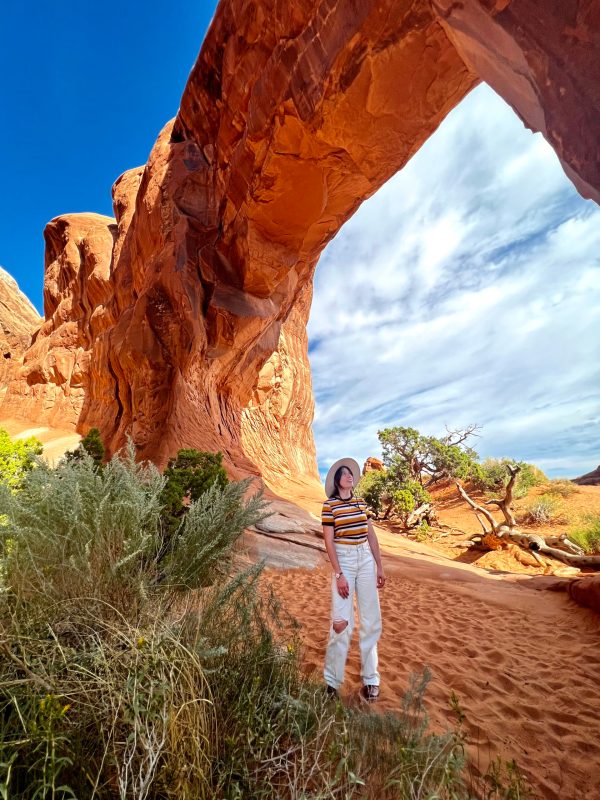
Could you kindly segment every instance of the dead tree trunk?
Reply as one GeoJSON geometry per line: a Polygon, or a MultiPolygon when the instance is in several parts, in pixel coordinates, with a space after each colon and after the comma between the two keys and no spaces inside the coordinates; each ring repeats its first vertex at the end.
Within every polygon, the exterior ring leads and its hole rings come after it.
{"type": "Polygon", "coordinates": [[[600,556],[586,556],[582,548],[569,540],[566,534],[545,537],[534,533],[524,533],[516,527],[516,521],[512,510],[513,492],[514,486],[520,467],[507,465],[510,475],[503,498],[491,499],[485,502],[486,506],[497,506],[503,514],[504,522],[497,522],[489,509],[475,502],[457,481],[456,485],[459,493],[472,508],[483,530],[483,534],[474,534],[468,541],[470,545],[484,549],[496,549],[504,543],[511,542],[529,551],[539,563],[543,565],[540,553],[572,566],[600,569],[600,556]]]}

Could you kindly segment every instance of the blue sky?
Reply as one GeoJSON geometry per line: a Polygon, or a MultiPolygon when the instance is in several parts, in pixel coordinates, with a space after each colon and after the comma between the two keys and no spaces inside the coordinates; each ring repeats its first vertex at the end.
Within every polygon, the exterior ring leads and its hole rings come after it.
{"type": "MultiPolygon", "coordinates": [[[[320,469],[346,453],[361,459],[380,453],[376,430],[389,425],[412,425],[430,434],[475,421],[484,427],[477,447],[482,455],[512,456],[537,462],[552,475],[577,475],[597,466],[600,419],[597,313],[600,303],[600,208],[576,195],[548,144],[528,131],[501,99],[483,85],[468,96],[405,168],[359,209],[324,253],[317,270],[309,333],[316,403],[315,433],[320,469]],[[332,386],[332,373],[353,376],[332,386]]],[[[112,214],[110,186],[123,171],[144,163],[160,129],[173,116],[216,4],[212,2],[131,2],[108,8],[66,0],[53,4],[38,2],[6,5],[0,37],[0,65],[4,79],[0,91],[3,192],[0,196],[0,260],[41,312],[43,275],[43,226],[57,214],[84,211],[112,214]]]]}
{"type": "Polygon", "coordinates": [[[359,209],[330,244],[317,267],[313,305],[308,329],[316,405],[314,427],[320,470],[344,454],[361,460],[381,453],[376,431],[387,426],[408,425],[433,435],[474,422],[483,426],[475,446],[481,456],[512,457],[537,463],[551,476],[574,476],[593,469],[600,460],[600,376],[598,318],[600,303],[600,207],[581,198],[567,179],[552,149],[539,134],[533,135],[490,88],[482,84],[462,102],[407,165],[359,209]],[[331,374],[347,376],[332,385],[331,374]]]}
{"type": "Polygon", "coordinates": [[[111,186],[122,171],[145,163],[160,128],[177,113],[180,97],[217,3],[200,1],[164,3],[152,0],[107,5],[68,0],[52,3],[36,0],[24,3],[12,2],[3,4],[0,34],[0,73],[3,77],[0,89],[0,146],[3,184],[0,196],[0,264],[17,279],[19,285],[41,312],[43,273],[43,228],[50,219],[62,213],[90,211],[112,215],[111,186]]]}

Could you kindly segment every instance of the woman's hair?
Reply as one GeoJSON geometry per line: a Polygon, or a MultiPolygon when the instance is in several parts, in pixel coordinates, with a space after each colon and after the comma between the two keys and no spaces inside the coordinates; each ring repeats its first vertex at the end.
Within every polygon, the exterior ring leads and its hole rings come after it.
{"type": "Polygon", "coordinates": [[[352,471],[345,465],[343,465],[338,468],[334,474],[333,480],[334,486],[334,490],[330,497],[340,496],[340,487],[339,483],[341,479],[344,470],[347,470],[352,475],[352,471]]]}

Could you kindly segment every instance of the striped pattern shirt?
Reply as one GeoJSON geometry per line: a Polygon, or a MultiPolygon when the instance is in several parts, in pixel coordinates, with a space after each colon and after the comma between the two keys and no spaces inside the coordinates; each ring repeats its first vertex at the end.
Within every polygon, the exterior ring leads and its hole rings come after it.
{"type": "Polygon", "coordinates": [[[324,502],[322,512],[322,525],[334,527],[334,539],[337,544],[352,545],[362,544],[367,541],[368,526],[366,521],[372,516],[363,498],[352,497],[347,500],[343,500],[336,496],[324,502]]]}

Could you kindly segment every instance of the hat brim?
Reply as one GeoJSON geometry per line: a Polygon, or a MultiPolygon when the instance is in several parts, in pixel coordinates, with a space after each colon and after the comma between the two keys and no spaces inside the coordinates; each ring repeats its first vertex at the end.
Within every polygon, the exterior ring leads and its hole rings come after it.
{"type": "Polygon", "coordinates": [[[355,459],[351,458],[342,458],[337,461],[330,467],[325,480],[325,490],[327,497],[332,496],[335,490],[334,481],[334,475],[339,468],[343,466],[347,467],[352,472],[355,487],[361,477],[361,471],[359,465],[355,459]]]}

